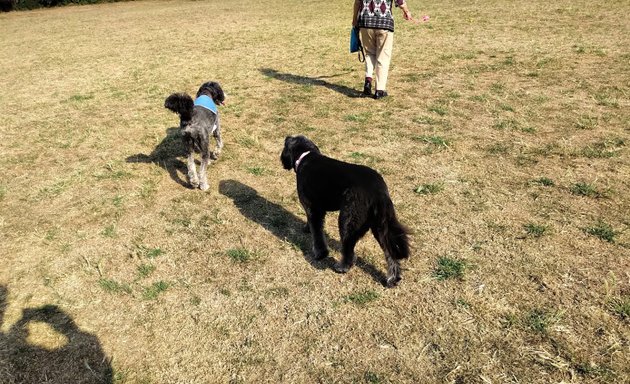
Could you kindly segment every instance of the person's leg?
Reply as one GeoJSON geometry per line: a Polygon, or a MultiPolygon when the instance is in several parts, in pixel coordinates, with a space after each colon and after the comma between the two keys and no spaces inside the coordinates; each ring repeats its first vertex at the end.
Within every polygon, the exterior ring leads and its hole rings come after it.
{"type": "Polygon", "coordinates": [[[377,34],[375,38],[376,56],[375,75],[376,73],[376,91],[384,91],[386,90],[388,74],[392,55],[393,45],[393,32],[385,30],[375,30],[377,34]]]}
{"type": "Polygon", "coordinates": [[[375,30],[366,28],[361,28],[360,31],[361,42],[364,50],[365,56],[365,76],[364,93],[371,93],[371,85],[374,69],[377,62],[377,55],[376,42],[374,34],[375,30]]]}

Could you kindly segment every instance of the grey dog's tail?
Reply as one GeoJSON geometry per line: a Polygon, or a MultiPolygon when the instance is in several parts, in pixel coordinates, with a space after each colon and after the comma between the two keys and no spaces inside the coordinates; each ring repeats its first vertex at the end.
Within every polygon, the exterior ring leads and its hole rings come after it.
{"type": "Polygon", "coordinates": [[[192,116],[194,105],[193,99],[188,94],[182,93],[174,93],[166,98],[164,105],[167,109],[179,114],[182,121],[190,121],[192,116]]]}
{"type": "Polygon", "coordinates": [[[387,196],[380,202],[378,210],[380,211],[378,216],[379,224],[376,233],[380,244],[394,260],[405,259],[409,257],[409,237],[408,239],[409,230],[398,221],[391,199],[387,196]]]}

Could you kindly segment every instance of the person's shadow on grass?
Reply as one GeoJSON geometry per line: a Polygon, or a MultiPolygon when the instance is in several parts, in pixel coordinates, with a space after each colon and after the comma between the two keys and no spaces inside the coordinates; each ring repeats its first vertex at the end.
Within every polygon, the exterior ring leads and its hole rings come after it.
{"type": "Polygon", "coordinates": [[[302,85],[308,85],[321,86],[340,93],[351,98],[360,98],[365,96],[360,91],[343,85],[331,83],[323,79],[342,75],[343,74],[327,76],[310,77],[280,72],[274,69],[268,68],[260,68],[259,71],[265,76],[290,83],[302,85]]]}
{"type": "MultiPolygon", "coordinates": [[[[13,324],[7,333],[0,332],[0,375],[2,383],[78,383],[108,384],[113,383],[113,371],[110,361],[105,354],[97,337],[89,333],[80,330],[72,318],[57,306],[53,305],[46,305],[38,308],[27,308],[23,310],[21,318],[13,324]],[[66,342],[63,346],[51,349],[30,343],[28,339],[29,335],[29,324],[41,323],[49,325],[51,329],[64,337],[66,342]]],[[[1,330],[7,303],[7,290],[5,286],[0,285],[0,328],[1,330]]]]}
{"type": "MultiPolygon", "coordinates": [[[[235,180],[222,180],[219,184],[219,192],[233,200],[235,205],[245,217],[259,224],[281,240],[286,241],[296,246],[302,252],[305,259],[316,269],[333,269],[334,260],[330,256],[322,260],[313,259],[311,248],[311,235],[303,232],[306,222],[301,219],[278,204],[271,202],[258,194],[255,189],[235,180]]],[[[356,266],[372,277],[376,281],[384,285],[386,280],[385,275],[372,265],[364,261],[361,257],[357,257],[356,266]]],[[[342,248],[340,243],[326,235],[328,246],[338,251],[342,248]]]]}
{"type": "Polygon", "coordinates": [[[160,166],[167,171],[172,179],[179,184],[185,187],[192,188],[186,180],[187,168],[186,164],[177,158],[187,156],[186,150],[182,142],[181,135],[181,129],[176,127],[166,129],[166,136],[155,148],[149,155],[143,154],[142,153],[130,156],[125,159],[129,163],[153,163],[160,166]]]}

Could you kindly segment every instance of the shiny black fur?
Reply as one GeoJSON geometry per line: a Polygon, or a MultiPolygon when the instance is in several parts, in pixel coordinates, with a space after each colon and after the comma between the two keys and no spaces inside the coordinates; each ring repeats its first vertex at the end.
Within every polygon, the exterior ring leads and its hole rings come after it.
{"type": "MultiPolygon", "coordinates": [[[[193,188],[198,187],[203,190],[208,189],[206,169],[210,159],[216,160],[220,154],[223,144],[221,137],[220,120],[218,115],[200,106],[195,106],[192,97],[185,93],[174,93],[167,97],[164,107],[180,115],[180,127],[182,131],[182,138],[188,153],[188,180],[193,188]],[[194,151],[200,153],[201,157],[200,175],[197,174],[193,156],[194,151]],[[209,150],[210,136],[215,138],[216,144],[214,151],[209,150]]],[[[196,96],[206,95],[212,98],[217,106],[222,105],[225,99],[225,95],[218,82],[205,82],[199,89],[196,96]]]]}
{"type": "Polygon", "coordinates": [[[329,255],[323,231],[325,212],[339,210],[339,228],[342,247],[342,261],[335,264],[335,270],[340,273],[345,273],[353,266],[356,260],[354,248],[358,240],[370,229],[383,250],[388,266],[386,285],[390,287],[397,285],[401,278],[399,260],[409,258],[409,248],[408,231],[398,220],[384,180],[376,171],[366,166],[347,163],[330,158],[321,154],[318,147],[304,136],[290,136],[285,139],[284,147],[280,157],[283,167],[288,170],[294,169],[296,173],[298,197],[307,215],[307,226],[313,237],[313,250],[315,258],[322,259],[329,255]],[[296,162],[306,151],[310,151],[299,163],[296,168],[296,162]]]}

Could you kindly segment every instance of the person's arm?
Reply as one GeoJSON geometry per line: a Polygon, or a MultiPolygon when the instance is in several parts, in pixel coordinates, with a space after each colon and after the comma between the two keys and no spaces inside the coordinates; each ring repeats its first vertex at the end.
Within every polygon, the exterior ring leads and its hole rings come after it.
{"type": "Polygon", "coordinates": [[[408,8],[405,0],[396,0],[396,6],[397,6],[402,10],[404,19],[414,22],[416,21],[412,16],[411,12],[408,8]]]}
{"type": "Polygon", "coordinates": [[[361,2],[361,0],[355,0],[354,3],[353,9],[353,13],[352,26],[355,27],[357,26],[358,18],[358,13],[360,8],[361,2]]]}

